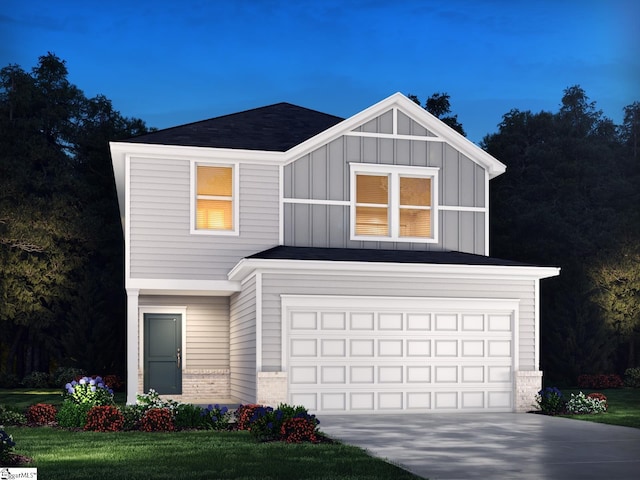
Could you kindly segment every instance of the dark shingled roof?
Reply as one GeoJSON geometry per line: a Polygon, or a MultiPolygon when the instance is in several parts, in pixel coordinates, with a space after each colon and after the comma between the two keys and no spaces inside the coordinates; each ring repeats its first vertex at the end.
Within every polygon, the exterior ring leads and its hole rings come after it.
{"type": "Polygon", "coordinates": [[[275,151],[284,152],[342,121],[342,118],[287,103],[276,104],[157,131],[125,140],[130,143],[140,143],[240,149],[275,151]]]}
{"type": "Polygon", "coordinates": [[[428,264],[457,265],[513,266],[533,266],[529,264],[479,255],[450,251],[385,250],[377,249],[332,248],[277,246],[250,256],[246,258],[266,259],[334,261],[341,262],[374,262],[428,264]]]}

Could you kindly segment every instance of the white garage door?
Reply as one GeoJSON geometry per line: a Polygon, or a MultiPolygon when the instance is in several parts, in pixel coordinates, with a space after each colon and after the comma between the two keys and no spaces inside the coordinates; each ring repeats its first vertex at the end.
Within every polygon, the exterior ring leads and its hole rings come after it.
{"type": "Polygon", "coordinates": [[[282,307],[286,338],[283,350],[283,362],[288,373],[289,403],[305,406],[315,412],[332,413],[356,412],[453,411],[513,411],[513,375],[516,350],[517,300],[398,298],[322,296],[282,296],[282,307]]]}

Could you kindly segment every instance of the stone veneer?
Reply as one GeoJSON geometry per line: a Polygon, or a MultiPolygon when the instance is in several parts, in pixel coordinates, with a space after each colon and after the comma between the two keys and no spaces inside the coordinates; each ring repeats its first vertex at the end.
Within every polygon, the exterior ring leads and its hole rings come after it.
{"type": "Polygon", "coordinates": [[[257,402],[255,403],[276,407],[278,404],[287,402],[287,372],[258,372],[257,377],[257,402]]]}
{"type": "Polygon", "coordinates": [[[543,371],[519,371],[515,373],[514,385],[515,411],[521,413],[534,410],[536,405],[535,401],[537,393],[542,389],[542,381],[543,371]]]}
{"type": "MultiPolygon", "coordinates": [[[[162,395],[163,398],[170,398],[174,400],[187,403],[203,401],[228,401],[230,398],[230,371],[227,369],[187,369],[182,372],[182,395],[162,395]]],[[[138,392],[143,392],[144,381],[143,374],[140,370],[138,376],[138,392]]]]}

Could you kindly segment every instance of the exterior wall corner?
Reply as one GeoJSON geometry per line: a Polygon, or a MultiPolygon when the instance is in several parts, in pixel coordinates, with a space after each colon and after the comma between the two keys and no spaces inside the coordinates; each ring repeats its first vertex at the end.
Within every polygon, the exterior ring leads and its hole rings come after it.
{"type": "Polygon", "coordinates": [[[525,413],[534,409],[535,409],[535,401],[537,393],[542,389],[542,384],[543,372],[538,370],[534,371],[516,371],[514,381],[514,408],[516,413],[525,413]]]}
{"type": "Polygon", "coordinates": [[[257,403],[274,407],[281,403],[286,403],[287,399],[287,372],[258,372],[257,377],[257,403]]]}

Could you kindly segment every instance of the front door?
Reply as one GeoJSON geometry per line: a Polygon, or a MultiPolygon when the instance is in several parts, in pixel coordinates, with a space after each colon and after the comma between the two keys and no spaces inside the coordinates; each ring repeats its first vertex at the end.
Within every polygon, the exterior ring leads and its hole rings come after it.
{"type": "Polygon", "coordinates": [[[144,391],[148,392],[151,388],[160,394],[182,394],[182,314],[144,313],[144,391]]]}

